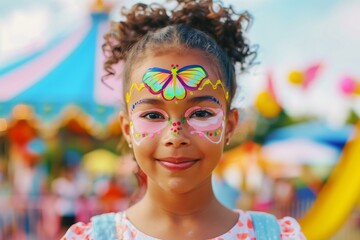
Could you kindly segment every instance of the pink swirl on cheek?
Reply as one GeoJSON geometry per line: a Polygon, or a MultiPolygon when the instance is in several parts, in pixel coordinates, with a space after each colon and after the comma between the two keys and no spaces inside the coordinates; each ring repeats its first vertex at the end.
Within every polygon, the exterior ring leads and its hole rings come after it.
{"type": "Polygon", "coordinates": [[[162,129],[166,127],[168,123],[167,120],[167,115],[164,111],[156,109],[157,110],[152,110],[160,113],[166,118],[161,121],[155,121],[147,119],[141,117],[142,113],[149,112],[149,110],[147,111],[137,112],[132,115],[132,120],[134,127],[135,131],[141,133],[149,133],[149,137],[154,137],[154,134],[157,133],[161,132],[162,129]]]}
{"type": "Polygon", "coordinates": [[[149,122],[145,120],[134,118],[133,120],[134,128],[136,131],[137,132],[143,133],[144,132],[154,135],[154,133],[160,132],[161,130],[167,126],[167,122],[149,122]]]}
{"type": "Polygon", "coordinates": [[[187,121],[189,125],[190,126],[196,130],[205,132],[208,131],[213,131],[220,128],[222,124],[223,116],[223,112],[221,109],[216,115],[203,120],[189,118],[187,121]]]}

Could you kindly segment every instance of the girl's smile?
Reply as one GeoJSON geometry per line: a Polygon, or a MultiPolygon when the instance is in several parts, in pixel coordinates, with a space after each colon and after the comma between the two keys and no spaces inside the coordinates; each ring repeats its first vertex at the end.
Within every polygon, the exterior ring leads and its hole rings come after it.
{"type": "Polygon", "coordinates": [[[183,170],[187,169],[191,167],[199,161],[200,160],[185,157],[173,158],[175,157],[170,157],[166,158],[167,157],[158,159],[156,160],[164,167],[170,170],[175,171],[183,170]]]}

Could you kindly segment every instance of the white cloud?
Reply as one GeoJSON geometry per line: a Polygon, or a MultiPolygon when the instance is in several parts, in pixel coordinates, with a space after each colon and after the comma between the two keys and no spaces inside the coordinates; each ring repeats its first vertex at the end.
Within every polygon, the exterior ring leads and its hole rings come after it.
{"type": "Polygon", "coordinates": [[[1,31],[0,34],[0,54],[1,58],[13,57],[19,54],[22,49],[31,47],[33,49],[39,48],[48,40],[47,37],[46,31],[49,27],[51,16],[45,7],[41,8],[21,9],[12,12],[5,18],[1,21],[0,26],[1,31]]]}

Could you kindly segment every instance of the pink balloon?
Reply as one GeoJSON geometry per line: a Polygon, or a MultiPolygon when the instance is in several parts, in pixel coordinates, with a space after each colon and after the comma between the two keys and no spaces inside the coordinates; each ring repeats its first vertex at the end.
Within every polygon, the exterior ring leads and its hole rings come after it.
{"type": "Polygon", "coordinates": [[[341,92],[345,94],[345,95],[349,95],[353,93],[355,93],[354,92],[356,88],[356,82],[352,77],[346,76],[341,80],[339,85],[341,92]]]}
{"type": "Polygon", "coordinates": [[[314,81],[317,76],[319,71],[321,67],[321,63],[310,66],[305,72],[305,78],[303,83],[303,87],[306,89],[308,88],[310,84],[314,81]]]}

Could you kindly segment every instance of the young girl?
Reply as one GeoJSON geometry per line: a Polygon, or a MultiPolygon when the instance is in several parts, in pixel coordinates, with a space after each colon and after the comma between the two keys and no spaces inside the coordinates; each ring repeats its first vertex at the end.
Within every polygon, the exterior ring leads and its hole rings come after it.
{"type": "Polygon", "coordinates": [[[123,12],[126,21],[116,23],[114,31],[104,37],[108,40],[104,46],[108,58],[105,67],[111,76],[118,70],[113,68],[119,61],[124,60],[123,85],[126,110],[120,113],[120,122],[124,137],[132,151],[139,167],[146,176],[147,189],[142,199],[124,212],[113,213],[93,217],[90,224],[78,223],[70,228],[62,239],[218,239],[305,239],[296,221],[288,217],[278,221],[271,215],[226,208],[214,196],[211,183],[211,175],[222,156],[224,145],[228,144],[238,122],[238,111],[230,107],[236,88],[235,67],[245,68],[252,63],[255,55],[243,37],[244,25],[249,23],[251,17],[246,13],[238,15],[232,10],[210,0],[177,0],[177,6],[169,13],[160,5],[135,4],[128,12],[123,12]]]}

